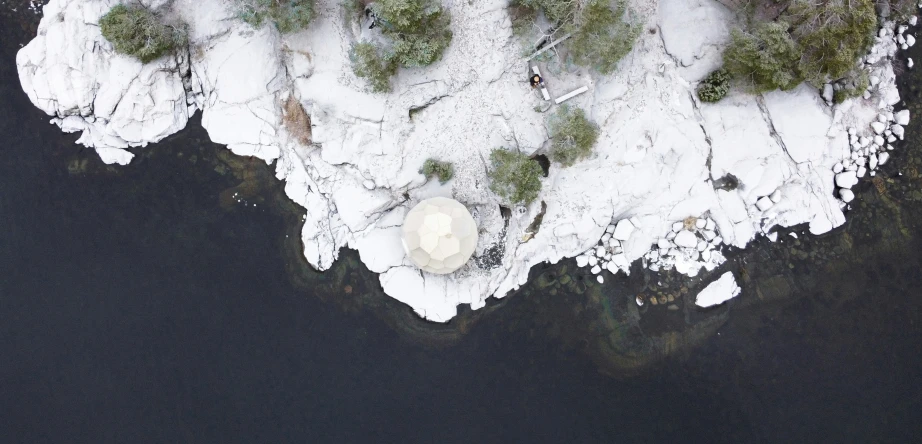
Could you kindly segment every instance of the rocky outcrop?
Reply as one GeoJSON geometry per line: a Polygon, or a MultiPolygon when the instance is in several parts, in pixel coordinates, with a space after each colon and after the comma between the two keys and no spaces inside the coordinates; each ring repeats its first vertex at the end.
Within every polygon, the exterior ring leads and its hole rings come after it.
{"type": "Polygon", "coordinates": [[[185,54],[160,59],[145,66],[136,60],[114,54],[111,45],[100,34],[98,20],[111,6],[110,2],[65,1],[51,1],[45,6],[37,37],[17,54],[17,63],[23,88],[35,105],[53,117],[53,122],[66,132],[83,132],[77,143],[96,148],[105,163],[127,164],[134,156],[124,148],[146,145],[160,140],[184,127],[190,114],[184,80],[189,68],[185,54]]]}
{"type": "Polygon", "coordinates": [[[506,210],[488,187],[486,174],[489,151],[500,146],[534,155],[545,149],[548,102],[526,84],[529,67],[501,0],[451,3],[453,42],[440,61],[428,68],[401,70],[389,95],[373,94],[349,70],[349,48],[367,30],[344,20],[339,0],[317,0],[315,21],[303,32],[282,37],[270,27],[255,30],[240,22],[222,0],[175,0],[167,6],[190,24],[190,50],[144,65],[114,53],[95,24],[112,3],[102,0],[50,0],[37,37],[17,57],[22,83],[30,98],[66,131],[84,131],[79,142],[95,148],[105,161],[128,162],[131,148],[157,141],[185,126],[190,114],[200,109],[210,137],[237,153],[272,161],[289,197],[306,209],[302,237],[306,259],[321,271],[331,266],[342,247],[355,248],[371,271],[380,273],[383,290],[429,320],[448,321],[461,303],[479,309],[490,296],[501,297],[524,283],[532,265],[573,257],[595,247],[614,223],[600,261],[608,261],[604,272],[624,272],[633,260],[651,261],[651,249],[657,251],[657,264],[677,266],[678,260],[660,260],[660,252],[682,254],[681,267],[689,274],[701,267],[720,263],[719,242],[741,247],[774,226],[808,223],[815,234],[825,232],[845,222],[835,191],[833,166],[849,153],[846,127],[864,118],[878,96],[833,110],[811,86],[754,97],[738,91],[716,104],[698,103],[693,83],[720,65],[720,51],[733,24],[725,7],[713,1],[637,0],[632,3],[652,32],[644,32],[614,75],[603,77],[559,63],[540,62],[554,97],[586,85],[591,90],[566,102],[584,109],[602,127],[595,155],[567,169],[552,165],[535,204],[506,210]],[[479,244],[470,263],[455,273],[442,276],[422,273],[405,258],[398,237],[405,212],[420,200],[435,196],[449,196],[467,205],[480,228],[479,244]],[[310,116],[311,143],[305,146],[282,125],[282,105],[293,96],[310,116]],[[455,163],[455,176],[447,183],[428,182],[417,170],[428,157],[455,163]],[[706,224],[686,239],[676,246],[673,224],[691,218],[706,224]],[[702,34],[688,19],[716,21],[702,34]],[[632,230],[616,223],[629,219],[632,230]]]}

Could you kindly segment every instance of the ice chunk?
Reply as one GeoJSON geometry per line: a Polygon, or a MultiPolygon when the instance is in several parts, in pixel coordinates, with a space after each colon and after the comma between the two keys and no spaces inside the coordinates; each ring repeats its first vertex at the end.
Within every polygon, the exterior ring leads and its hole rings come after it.
{"type": "Polygon", "coordinates": [[[839,189],[839,195],[842,200],[843,201],[847,203],[852,201],[855,198],[854,194],[851,190],[842,188],[844,189],[839,189]]]}
{"type": "Polygon", "coordinates": [[[618,222],[613,234],[613,237],[621,241],[627,241],[635,228],[633,224],[627,219],[623,219],[618,222]]]}
{"type": "Polygon", "coordinates": [[[677,246],[687,248],[695,248],[697,245],[697,237],[692,232],[685,230],[681,230],[676,236],[674,241],[677,246]]]}
{"type": "Polygon", "coordinates": [[[850,188],[858,183],[858,177],[855,171],[846,171],[842,173],[836,174],[835,179],[836,185],[842,188],[850,188]]]}
{"type": "Polygon", "coordinates": [[[737,284],[732,272],[727,271],[719,278],[700,291],[696,297],[695,304],[700,307],[709,307],[723,303],[739,295],[741,290],[737,284]]]}

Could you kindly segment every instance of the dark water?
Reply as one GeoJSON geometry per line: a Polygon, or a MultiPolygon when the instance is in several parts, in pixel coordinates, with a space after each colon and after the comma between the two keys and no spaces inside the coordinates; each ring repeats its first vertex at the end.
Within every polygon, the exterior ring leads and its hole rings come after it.
{"type": "MultiPolygon", "coordinates": [[[[919,175],[893,167],[887,194],[866,183],[847,226],[825,237],[800,244],[758,245],[729,265],[744,279],[745,295],[722,310],[720,328],[692,347],[626,373],[598,358],[594,344],[635,341],[630,334],[611,340],[612,331],[599,326],[601,306],[619,313],[620,286],[640,285],[637,275],[579,295],[559,295],[533,287],[442,328],[422,323],[374,288],[374,276],[356,266],[353,254],[327,274],[310,273],[290,253],[297,217],[279,209],[279,187],[267,166],[229,157],[223,148],[210,144],[197,122],[173,138],[144,150],[129,167],[110,168],[48,124],[20,90],[13,62],[16,49],[34,34],[31,21],[3,9],[0,30],[0,134],[4,143],[0,163],[0,434],[5,442],[482,442],[918,442],[922,433],[922,247],[919,175]],[[797,258],[839,247],[837,259],[797,258]],[[248,207],[227,199],[234,191],[246,196],[248,207]]],[[[699,315],[647,307],[633,328],[643,339],[699,315]]],[[[896,154],[892,164],[922,165],[916,145],[896,154]]]]}

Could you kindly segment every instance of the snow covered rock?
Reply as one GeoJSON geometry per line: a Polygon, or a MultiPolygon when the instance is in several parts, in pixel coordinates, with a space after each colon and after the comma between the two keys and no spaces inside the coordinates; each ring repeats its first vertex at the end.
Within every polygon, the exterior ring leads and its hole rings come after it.
{"type": "Polygon", "coordinates": [[[697,306],[705,308],[721,304],[739,295],[741,289],[737,284],[732,272],[727,271],[719,278],[700,291],[696,297],[695,302],[697,306]]]}
{"type": "Polygon", "coordinates": [[[846,171],[842,173],[836,174],[835,179],[836,185],[842,188],[850,188],[858,183],[858,177],[855,171],[846,171]]]}
{"type": "Polygon", "coordinates": [[[834,90],[832,84],[826,83],[823,88],[822,92],[822,96],[825,101],[829,103],[833,101],[834,94],[834,90]]]}
{"type": "Polygon", "coordinates": [[[853,192],[849,189],[844,189],[844,188],[839,190],[839,194],[842,201],[847,203],[852,201],[853,200],[855,196],[853,192]]]}
{"type": "Polygon", "coordinates": [[[901,141],[904,137],[904,127],[898,124],[895,124],[891,126],[890,130],[892,131],[893,135],[900,139],[901,141]]]}
{"type": "Polygon", "coordinates": [[[618,222],[613,234],[614,238],[620,241],[627,241],[630,237],[635,228],[633,224],[627,219],[624,219],[618,222]]]}
{"type": "Polygon", "coordinates": [[[889,159],[890,155],[890,154],[886,152],[882,152],[878,154],[878,165],[882,165],[886,164],[889,159]]]}
{"type": "Polygon", "coordinates": [[[689,81],[699,81],[721,64],[721,48],[729,39],[733,13],[727,8],[716,1],[709,0],[692,2],[681,0],[661,0],[659,4],[659,27],[666,50],[671,56],[676,58],[680,65],[680,73],[689,81]],[[707,22],[710,26],[699,26],[707,22]],[[695,28],[695,32],[688,31],[695,28]]]}
{"type": "Polygon", "coordinates": [[[106,163],[126,164],[134,155],[124,149],[159,141],[184,127],[189,116],[182,73],[188,70],[188,60],[182,57],[162,57],[148,64],[143,64],[129,57],[114,54],[110,43],[103,38],[99,30],[98,20],[108,9],[107,3],[64,0],[51,2],[44,7],[44,18],[40,23],[37,36],[17,54],[16,61],[22,86],[32,102],[50,116],[56,117],[51,121],[67,132],[82,132],[77,143],[100,149],[99,154],[106,163]]]}
{"type": "Polygon", "coordinates": [[[677,235],[674,241],[677,246],[685,248],[695,248],[697,245],[697,239],[695,235],[691,232],[686,230],[681,230],[677,235]]]}

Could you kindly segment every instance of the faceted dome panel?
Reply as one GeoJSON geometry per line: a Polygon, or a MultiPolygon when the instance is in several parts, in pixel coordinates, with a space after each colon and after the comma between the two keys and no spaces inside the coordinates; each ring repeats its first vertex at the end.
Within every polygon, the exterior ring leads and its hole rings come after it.
{"type": "Polygon", "coordinates": [[[402,242],[408,256],[414,264],[425,271],[437,274],[447,274],[460,268],[470,259],[477,245],[478,233],[476,224],[470,213],[461,203],[449,198],[437,197],[419,202],[406,216],[402,231],[402,242]]]}

